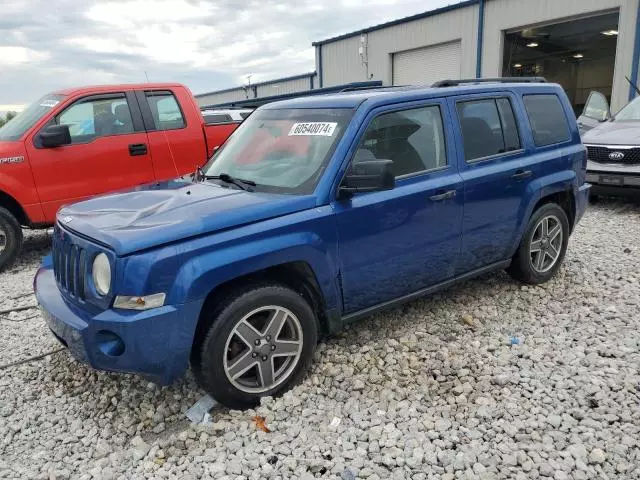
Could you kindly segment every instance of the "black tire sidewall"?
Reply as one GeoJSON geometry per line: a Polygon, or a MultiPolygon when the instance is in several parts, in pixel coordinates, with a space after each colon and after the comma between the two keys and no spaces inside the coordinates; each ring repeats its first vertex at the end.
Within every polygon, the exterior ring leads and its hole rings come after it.
{"type": "Polygon", "coordinates": [[[0,229],[5,233],[7,240],[6,248],[0,253],[0,271],[1,271],[10,266],[16,259],[21,249],[23,238],[21,226],[12,214],[5,209],[0,207],[0,229]]]}
{"type": "Polygon", "coordinates": [[[524,280],[530,283],[537,284],[546,282],[552,278],[561,266],[565,257],[569,240],[570,230],[568,219],[564,210],[557,204],[551,203],[542,206],[533,214],[530,220],[525,234],[522,240],[518,255],[518,262],[521,273],[525,276],[524,280]],[[531,264],[530,247],[531,240],[535,232],[535,228],[540,219],[548,215],[553,215],[559,219],[563,230],[563,240],[560,255],[555,264],[549,271],[542,273],[535,270],[531,264]]]}
{"type": "Polygon", "coordinates": [[[230,298],[222,309],[215,309],[219,312],[213,320],[200,349],[200,365],[196,366],[198,380],[203,388],[218,401],[231,408],[247,408],[257,405],[262,396],[274,396],[285,391],[296,384],[311,362],[317,342],[317,321],[312,309],[301,295],[286,287],[272,284],[253,288],[230,298]],[[287,380],[270,390],[259,394],[250,394],[237,389],[228,379],[223,369],[223,357],[227,339],[238,321],[251,311],[266,305],[274,305],[286,308],[296,315],[301,324],[303,335],[303,348],[297,364],[287,380]]]}

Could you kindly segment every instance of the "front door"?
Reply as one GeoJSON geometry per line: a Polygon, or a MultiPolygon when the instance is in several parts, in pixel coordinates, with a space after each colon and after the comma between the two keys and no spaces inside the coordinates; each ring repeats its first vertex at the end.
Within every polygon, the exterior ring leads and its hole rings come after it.
{"type": "MultiPolygon", "coordinates": [[[[451,110],[458,117],[454,122],[459,143],[462,147],[458,152],[460,172],[464,182],[464,207],[462,253],[457,274],[463,274],[509,258],[524,212],[528,203],[527,188],[530,182],[535,179],[538,167],[532,159],[527,157],[519,132],[525,131],[525,125],[518,126],[514,113],[515,97],[507,93],[496,95],[474,95],[458,97],[449,99],[451,110]]],[[[524,118],[524,112],[519,117],[524,118]]]]}
{"type": "Polygon", "coordinates": [[[26,142],[35,182],[47,222],[53,222],[57,211],[62,205],[76,202],[95,195],[135,186],[154,181],[154,174],[147,138],[134,98],[120,92],[84,97],[71,104],[53,119],[54,123],[69,125],[72,143],[68,145],[52,148],[45,148],[38,144],[37,134],[26,142]]]}
{"type": "Polygon", "coordinates": [[[389,159],[393,161],[397,184],[393,190],[356,194],[350,198],[334,201],[339,241],[340,271],[343,287],[344,313],[352,313],[403,296],[453,277],[461,246],[462,183],[455,164],[450,131],[444,128],[443,116],[447,114],[444,102],[433,101],[426,105],[396,106],[373,113],[360,140],[352,161],[371,159],[389,159]]]}

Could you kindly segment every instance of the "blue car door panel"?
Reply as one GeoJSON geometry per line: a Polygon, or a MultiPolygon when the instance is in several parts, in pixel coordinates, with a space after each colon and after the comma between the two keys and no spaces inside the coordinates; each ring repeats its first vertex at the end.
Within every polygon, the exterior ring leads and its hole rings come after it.
{"type": "Polygon", "coordinates": [[[455,163],[449,122],[441,122],[432,132],[432,114],[436,113],[440,123],[446,111],[444,102],[432,102],[422,120],[420,110],[413,107],[408,115],[378,112],[361,138],[354,162],[364,149],[378,159],[385,157],[394,161],[397,185],[392,190],[354,195],[350,198],[334,201],[334,207],[337,226],[345,313],[352,313],[405,295],[453,277],[460,252],[463,191],[462,182],[455,163]],[[423,122],[422,127],[417,129],[409,124],[423,122]]]}

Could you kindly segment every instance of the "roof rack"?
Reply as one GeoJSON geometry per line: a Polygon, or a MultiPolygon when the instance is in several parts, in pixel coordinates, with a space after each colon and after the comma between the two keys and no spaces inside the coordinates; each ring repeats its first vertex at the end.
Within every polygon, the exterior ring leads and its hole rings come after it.
{"type": "Polygon", "coordinates": [[[543,77],[503,77],[499,78],[478,78],[454,80],[444,80],[436,82],[431,86],[436,88],[457,86],[463,84],[494,83],[547,83],[546,79],[543,77]]]}
{"type": "Polygon", "coordinates": [[[378,85],[380,86],[361,86],[347,87],[339,91],[338,93],[349,92],[353,91],[368,90],[391,89],[405,88],[405,86],[390,85],[386,86],[378,85]]]}

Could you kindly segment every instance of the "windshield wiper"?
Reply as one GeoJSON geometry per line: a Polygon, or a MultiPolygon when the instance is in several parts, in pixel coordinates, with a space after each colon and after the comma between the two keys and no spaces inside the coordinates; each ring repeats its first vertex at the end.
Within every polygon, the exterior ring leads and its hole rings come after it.
{"type": "Polygon", "coordinates": [[[233,177],[226,173],[222,173],[218,175],[202,175],[201,179],[208,180],[220,180],[226,183],[232,184],[243,190],[248,191],[254,191],[249,187],[255,187],[256,183],[250,180],[241,179],[233,177]]]}

